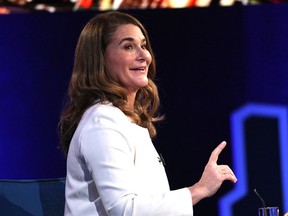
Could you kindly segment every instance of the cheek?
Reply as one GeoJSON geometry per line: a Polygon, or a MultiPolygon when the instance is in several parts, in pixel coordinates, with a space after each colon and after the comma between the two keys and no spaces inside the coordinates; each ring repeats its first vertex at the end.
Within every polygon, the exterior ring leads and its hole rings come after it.
{"type": "Polygon", "coordinates": [[[110,55],[106,55],[104,60],[104,63],[106,74],[112,78],[115,78],[116,70],[116,69],[118,66],[118,64],[114,57],[110,55]]]}

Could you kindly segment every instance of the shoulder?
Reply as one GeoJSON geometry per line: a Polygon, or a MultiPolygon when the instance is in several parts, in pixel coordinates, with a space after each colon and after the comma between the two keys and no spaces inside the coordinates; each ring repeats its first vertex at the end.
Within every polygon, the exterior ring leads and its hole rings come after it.
{"type": "Polygon", "coordinates": [[[102,143],[103,139],[109,139],[115,140],[114,136],[115,137],[124,137],[127,127],[127,125],[131,124],[127,116],[118,108],[114,106],[110,103],[101,104],[97,103],[86,110],[81,119],[79,123],[72,139],[72,143],[79,148],[89,145],[87,143],[93,142],[102,143]]]}
{"type": "Polygon", "coordinates": [[[86,110],[80,122],[80,124],[82,124],[87,125],[87,124],[91,125],[91,124],[95,125],[95,124],[103,127],[104,126],[108,127],[111,126],[123,125],[131,123],[126,115],[118,108],[114,106],[110,103],[97,103],[86,110]]]}
{"type": "Polygon", "coordinates": [[[92,106],[84,113],[83,118],[91,117],[98,118],[103,118],[111,120],[111,121],[122,120],[128,121],[129,120],[127,116],[118,108],[112,105],[112,103],[98,103],[92,106]]]}

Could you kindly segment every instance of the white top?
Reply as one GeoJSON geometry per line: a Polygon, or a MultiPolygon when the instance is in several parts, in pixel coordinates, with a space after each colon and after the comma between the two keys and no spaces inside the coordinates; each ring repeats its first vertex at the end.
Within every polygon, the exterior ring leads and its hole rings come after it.
{"type": "Polygon", "coordinates": [[[189,190],[186,188],[170,191],[169,185],[163,164],[159,160],[159,156],[152,143],[147,129],[130,122],[129,118],[119,109],[110,104],[96,104],[89,108],[84,114],[72,139],[69,150],[67,161],[66,194],[65,215],[82,216],[108,216],[106,215],[116,216],[193,216],[192,200],[189,190]]]}

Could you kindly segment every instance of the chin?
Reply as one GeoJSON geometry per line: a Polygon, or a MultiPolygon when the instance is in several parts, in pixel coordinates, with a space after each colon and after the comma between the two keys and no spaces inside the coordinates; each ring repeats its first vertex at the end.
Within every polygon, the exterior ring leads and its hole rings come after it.
{"type": "Polygon", "coordinates": [[[144,87],[148,86],[148,81],[144,83],[140,86],[140,88],[144,88],[144,87]]]}

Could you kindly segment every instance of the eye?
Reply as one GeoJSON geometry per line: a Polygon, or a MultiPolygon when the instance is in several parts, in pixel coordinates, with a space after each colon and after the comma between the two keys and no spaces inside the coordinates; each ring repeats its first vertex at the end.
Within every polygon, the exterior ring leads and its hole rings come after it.
{"type": "Polygon", "coordinates": [[[127,45],[126,45],[123,47],[127,50],[132,50],[133,48],[133,46],[129,44],[127,45]]]}
{"type": "Polygon", "coordinates": [[[147,49],[147,48],[146,44],[142,44],[144,45],[141,45],[141,48],[145,50],[147,49]]]}

